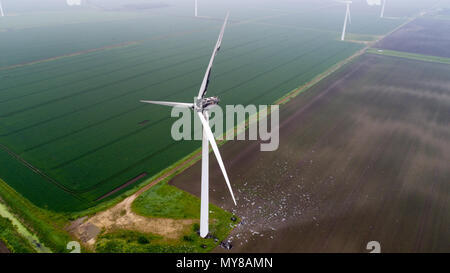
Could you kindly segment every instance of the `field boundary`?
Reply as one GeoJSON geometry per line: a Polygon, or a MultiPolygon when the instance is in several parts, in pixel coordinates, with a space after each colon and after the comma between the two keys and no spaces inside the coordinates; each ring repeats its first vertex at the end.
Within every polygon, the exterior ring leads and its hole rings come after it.
{"type": "MultiPolygon", "coordinates": [[[[403,23],[391,31],[384,35],[372,36],[379,38],[369,42],[363,41],[358,41],[357,43],[363,44],[367,45],[365,47],[351,56],[344,60],[336,64],[321,74],[318,75],[309,82],[289,92],[285,95],[279,99],[274,102],[279,105],[286,103],[297,96],[301,93],[309,89],[337,71],[344,66],[354,60],[358,57],[366,53],[370,50],[372,46],[376,44],[380,41],[403,27],[413,21],[417,19],[417,17],[411,17],[403,23]]],[[[354,42],[353,40],[348,42],[354,42]]]]}
{"type": "Polygon", "coordinates": [[[285,95],[279,99],[275,101],[275,105],[281,105],[286,103],[300,94],[314,86],[323,80],[337,71],[342,67],[349,63],[366,52],[367,48],[363,48],[351,56],[344,60],[336,64],[324,72],[318,75],[309,82],[289,92],[285,95]]]}
{"type": "Polygon", "coordinates": [[[444,64],[449,64],[450,66],[450,58],[428,55],[413,53],[403,51],[387,50],[380,48],[371,48],[367,50],[368,55],[369,54],[380,55],[384,56],[395,57],[413,60],[428,62],[444,64]]]}

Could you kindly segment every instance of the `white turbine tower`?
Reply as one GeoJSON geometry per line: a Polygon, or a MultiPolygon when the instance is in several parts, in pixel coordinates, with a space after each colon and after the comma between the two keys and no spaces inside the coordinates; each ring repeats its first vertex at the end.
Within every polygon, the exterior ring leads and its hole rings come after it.
{"type": "Polygon", "coordinates": [[[203,127],[202,152],[202,165],[201,188],[201,201],[200,224],[200,236],[204,238],[208,235],[209,211],[209,143],[210,143],[224,177],[234,203],[236,206],[236,202],[226,170],[213,134],[209,124],[209,117],[208,110],[219,103],[218,97],[213,97],[205,98],[214,59],[220,49],[222,40],[229,15],[227,14],[218,39],[208,66],[202,83],[197,97],[194,99],[194,103],[165,102],[161,101],[146,101],[142,100],[140,102],[175,107],[181,107],[193,109],[199,117],[203,127]]]}
{"type": "Polygon", "coordinates": [[[198,17],[198,0],[195,0],[195,17],[198,17]]]}
{"type": "Polygon", "coordinates": [[[0,1],[0,13],[1,17],[4,17],[5,15],[3,9],[1,0],[0,1]]]}
{"type": "Polygon", "coordinates": [[[349,24],[351,24],[351,17],[350,10],[350,6],[352,3],[352,1],[338,1],[336,2],[345,3],[346,5],[346,12],[344,22],[343,29],[341,37],[341,40],[344,41],[345,39],[345,37],[348,23],[349,24]]]}
{"type": "Polygon", "coordinates": [[[383,0],[383,2],[381,12],[380,18],[384,18],[385,7],[386,5],[386,0],[383,0]]]}

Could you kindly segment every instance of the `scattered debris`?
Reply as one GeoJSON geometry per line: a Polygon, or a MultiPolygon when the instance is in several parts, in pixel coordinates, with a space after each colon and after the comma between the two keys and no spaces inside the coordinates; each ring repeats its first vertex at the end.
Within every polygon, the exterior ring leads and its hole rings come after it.
{"type": "Polygon", "coordinates": [[[230,241],[222,241],[220,244],[221,247],[228,250],[232,249],[232,245],[230,241]]]}

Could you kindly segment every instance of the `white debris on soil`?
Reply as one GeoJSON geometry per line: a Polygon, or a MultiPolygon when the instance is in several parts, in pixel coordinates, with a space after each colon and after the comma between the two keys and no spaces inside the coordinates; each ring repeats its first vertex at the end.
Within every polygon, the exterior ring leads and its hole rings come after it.
{"type": "Polygon", "coordinates": [[[239,192],[238,199],[238,207],[233,209],[232,212],[240,217],[241,221],[233,231],[229,240],[235,240],[235,243],[240,245],[251,240],[256,240],[265,238],[269,240],[276,238],[276,231],[283,227],[287,226],[291,221],[316,221],[316,218],[312,219],[311,215],[316,214],[317,207],[311,194],[305,190],[304,186],[306,182],[299,170],[298,166],[293,165],[284,160],[281,162],[273,162],[273,173],[268,173],[266,167],[260,166],[266,170],[262,174],[263,178],[258,181],[251,180],[243,182],[237,191],[239,192]]]}

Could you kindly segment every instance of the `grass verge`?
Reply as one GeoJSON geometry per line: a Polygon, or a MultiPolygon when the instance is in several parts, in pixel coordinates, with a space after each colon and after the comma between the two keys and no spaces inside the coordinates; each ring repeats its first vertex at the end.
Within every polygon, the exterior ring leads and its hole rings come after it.
{"type": "Polygon", "coordinates": [[[437,63],[446,64],[450,64],[450,58],[426,55],[412,53],[397,51],[380,49],[376,48],[371,48],[367,50],[367,53],[386,56],[403,58],[421,61],[437,63]]]}
{"type": "Polygon", "coordinates": [[[72,237],[64,229],[68,221],[67,215],[60,214],[42,209],[36,206],[16,192],[8,185],[4,181],[0,179],[0,196],[1,198],[7,206],[10,212],[16,216],[24,226],[36,235],[42,243],[51,249],[55,252],[67,252],[66,246],[69,241],[72,241],[72,237]]]}
{"type": "Polygon", "coordinates": [[[236,221],[232,221],[233,214],[213,205],[210,205],[210,236],[207,238],[202,238],[198,236],[199,225],[198,223],[200,207],[200,200],[194,196],[173,186],[167,184],[168,178],[141,194],[132,204],[132,208],[135,213],[148,217],[160,217],[176,219],[195,219],[197,222],[187,228],[179,238],[173,239],[166,238],[150,233],[143,233],[127,230],[118,230],[113,232],[100,234],[96,244],[96,252],[107,253],[202,253],[208,252],[215,248],[221,241],[225,239],[238,222],[236,216],[236,221]]]}
{"type": "Polygon", "coordinates": [[[24,238],[20,235],[17,229],[9,219],[0,216],[0,239],[12,253],[35,253],[35,251],[31,244],[24,238]]]}

